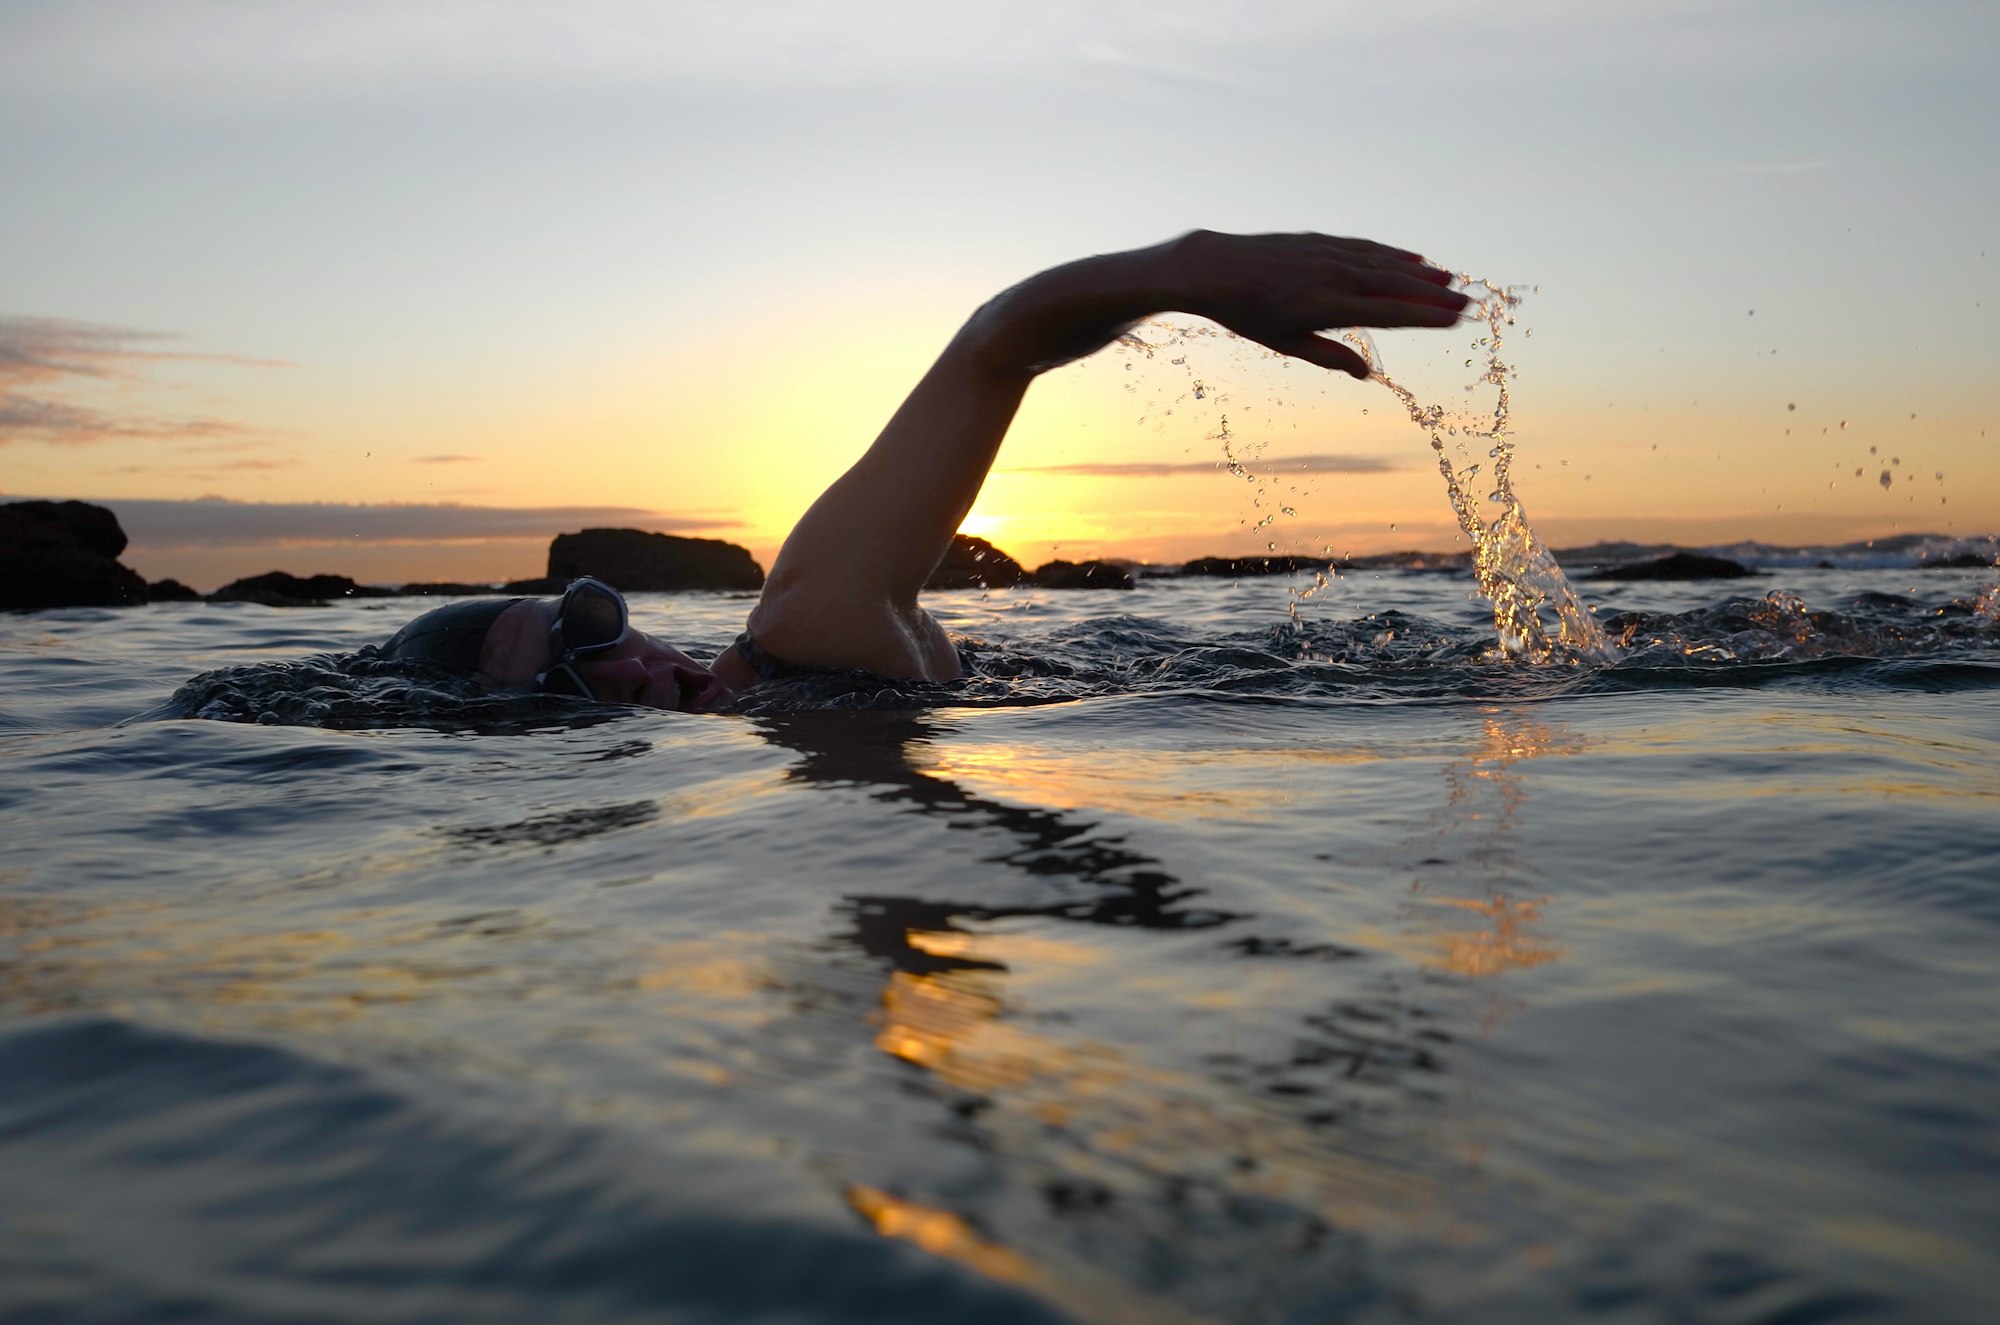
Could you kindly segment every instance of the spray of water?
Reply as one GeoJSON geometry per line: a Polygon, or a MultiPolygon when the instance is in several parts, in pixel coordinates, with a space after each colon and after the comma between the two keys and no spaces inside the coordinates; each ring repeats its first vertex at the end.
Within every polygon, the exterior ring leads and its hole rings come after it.
{"type": "Polygon", "coordinates": [[[1611,661],[1618,653],[1575,594],[1549,550],[1532,529],[1509,477],[1515,448],[1509,429],[1509,368],[1501,352],[1521,299],[1518,289],[1464,275],[1459,285],[1473,300],[1469,312],[1485,324],[1488,333],[1476,343],[1486,359],[1479,383],[1495,388],[1491,421],[1455,425],[1442,405],[1427,405],[1385,373],[1376,347],[1365,332],[1356,330],[1345,335],[1365,357],[1373,379],[1391,391],[1426,435],[1436,455],[1454,513],[1473,547],[1473,562],[1481,593],[1491,602],[1498,647],[1504,656],[1539,662],[1581,664],[1611,661]],[[1477,461],[1458,466],[1466,438],[1487,439],[1492,467],[1491,488],[1483,503],[1473,487],[1483,467],[1477,461]],[[1447,446],[1447,431],[1459,439],[1457,446],[1447,446]]]}

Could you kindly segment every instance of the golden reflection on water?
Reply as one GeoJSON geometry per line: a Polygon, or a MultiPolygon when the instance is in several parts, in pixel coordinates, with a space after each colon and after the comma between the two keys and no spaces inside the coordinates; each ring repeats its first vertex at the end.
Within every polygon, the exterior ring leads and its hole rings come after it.
{"type": "Polygon", "coordinates": [[[1460,976],[1476,979],[1534,967],[1558,960],[1568,952],[1565,946],[1541,940],[1530,927],[1538,923],[1547,898],[1513,900],[1497,893],[1485,900],[1454,898],[1438,899],[1440,905],[1481,916],[1486,923],[1475,929],[1446,931],[1430,937],[1433,963],[1460,976]]]}
{"type": "Polygon", "coordinates": [[[1367,747],[1330,750],[1315,748],[1175,751],[1170,758],[1157,758],[1142,750],[1056,750],[1022,744],[955,744],[930,744],[913,753],[913,766],[923,774],[956,783],[973,795],[1009,797],[1054,810],[1090,810],[1171,822],[1203,818],[1256,823],[1273,818],[1272,770],[1308,765],[1332,768],[1375,763],[1386,756],[1367,747]],[[1263,778],[1231,786],[1215,771],[1261,774],[1263,778]]]}
{"type": "Polygon", "coordinates": [[[1026,1257],[981,1235],[967,1220],[949,1211],[898,1197],[871,1185],[850,1182],[842,1193],[850,1208],[883,1236],[908,1242],[927,1252],[952,1261],[996,1281],[1025,1288],[1082,1319],[1102,1321],[1107,1325],[1193,1325],[1213,1318],[1193,1315],[1164,1302],[1139,1298],[1129,1290],[1079,1266],[1066,1266],[1062,1273],[1052,1273],[1026,1257]]]}
{"type": "Polygon", "coordinates": [[[135,898],[89,908],[0,898],[0,938],[9,942],[0,956],[0,1000],[29,1012],[89,1010],[156,1015],[163,1008],[175,1008],[204,1026],[230,1031],[316,1031],[372,1017],[371,1031],[397,1034],[405,1019],[377,1014],[445,996],[456,986],[486,989],[510,978],[496,955],[463,949],[464,932],[441,934],[438,915],[417,907],[360,907],[331,912],[315,928],[240,930],[241,913],[195,913],[173,901],[135,898]]]}
{"type": "MultiPolygon", "coordinates": [[[[886,1055],[927,1072],[945,1086],[981,1097],[999,1111],[985,1120],[994,1137],[1012,1136],[1026,1148],[1046,1149],[1045,1128],[1064,1129],[1088,1155],[1113,1156],[1159,1174],[1226,1173],[1231,1190],[1304,1202],[1331,1217],[1404,1222],[1427,1209],[1432,1194],[1423,1179],[1342,1150],[1291,1117],[1228,1094],[1219,1097],[1212,1082],[1143,1059],[1116,1045],[1028,1025],[1006,996],[1007,975],[1025,963],[1012,935],[910,931],[911,947],[981,960],[988,968],[925,974],[894,970],[881,991],[873,1045],[886,1055]]],[[[1201,998],[1186,987],[1169,987],[1161,996],[1188,1005],[1201,998]]]]}
{"type": "Polygon", "coordinates": [[[1589,743],[1566,727],[1489,710],[1482,716],[1481,745],[1469,757],[1446,766],[1447,799],[1433,855],[1454,867],[1449,879],[1419,875],[1410,886],[1417,899],[1408,914],[1411,927],[1403,933],[1365,936],[1429,967],[1469,979],[1483,979],[1559,961],[1569,949],[1542,933],[1548,894],[1522,896],[1519,881],[1542,878],[1531,862],[1517,857],[1518,818],[1528,790],[1516,767],[1529,760],[1583,754],[1589,743]]]}
{"type": "Polygon", "coordinates": [[[882,1235],[912,1242],[923,1250],[955,1261],[992,1278],[1024,1285],[1040,1278],[1029,1261],[1013,1252],[979,1237],[962,1218],[949,1212],[902,1200],[862,1183],[849,1184],[845,1193],[848,1204],[882,1235]]]}

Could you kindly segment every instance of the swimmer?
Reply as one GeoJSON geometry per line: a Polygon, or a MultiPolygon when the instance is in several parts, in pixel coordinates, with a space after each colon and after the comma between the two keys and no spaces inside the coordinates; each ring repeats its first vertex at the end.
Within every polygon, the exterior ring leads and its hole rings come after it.
{"type": "Polygon", "coordinates": [[[1029,385],[1038,374],[1096,352],[1146,317],[1171,312],[1201,316],[1274,351],[1363,379],[1369,370],[1359,354],[1323,333],[1345,328],[1450,327],[1469,303],[1446,272],[1405,249],[1315,234],[1235,235],[1199,230],[1151,248],[1087,258],[1039,274],[999,294],[973,313],[863,455],[812,504],[787,536],[743,633],[708,666],[632,627],[618,591],[593,579],[576,580],[559,600],[487,600],[446,605],[412,621],[381,647],[384,657],[428,660],[502,689],[544,690],[611,702],[685,711],[712,711],[761,681],[820,672],[864,672],[895,680],[948,681],[961,675],[960,657],[942,626],[919,605],[919,594],[977,497],[1029,385]]]}

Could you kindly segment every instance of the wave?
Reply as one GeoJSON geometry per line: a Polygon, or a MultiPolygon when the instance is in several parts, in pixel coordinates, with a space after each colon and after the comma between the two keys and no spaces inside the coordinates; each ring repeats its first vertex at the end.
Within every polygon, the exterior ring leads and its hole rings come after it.
{"type": "Polygon", "coordinates": [[[742,1160],[702,1154],[697,1138],[630,1137],[534,1115],[518,1118],[425,1078],[399,1079],[320,1061],[291,1050],[161,1031],[118,1019],[49,1022],[0,1036],[0,1214],[12,1232],[0,1247],[0,1318],[56,1322],[155,1319],[394,1322],[449,1319],[475,1321],[617,1320],[860,1322],[1056,1322],[1064,1318],[1043,1303],[867,1230],[831,1209],[809,1219],[785,1183],[742,1160]]]}
{"type": "MultiPolygon", "coordinates": [[[[1768,684],[1781,675],[1797,683],[1920,689],[1985,687],[2000,679],[2000,623],[1975,599],[1932,600],[1866,591],[1817,609],[1787,591],[1733,596],[1685,611],[1624,611],[1597,620],[1612,647],[1604,660],[1528,663],[1504,656],[1484,624],[1391,609],[1348,620],[1289,620],[1251,631],[1213,631],[1131,614],[1090,619],[1005,638],[965,640],[968,675],[950,683],[892,681],[857,673],[768,683],[739,696],[733,711],[748,716],[810,710],[1029,706],[1135,695],[1347,702],[1527,698],[1576,690],[1768,684]]],[[[424,728],[516,734],[619,720],[635,710],[559,696],[495,692],[429,665],[387,660],[365,647],[358,652],[225,667],[192,678],[146,719],[181,718],[348,729],[424,728]]]]}
{"type": "MultiPolygon", "coordinates": [[[[1730,560],[1753,570],[1808,569],[1860,570],[2000,567],[2000,534],[1965,536],[1931,533],[1918,533],[1835,544],[1776,544],[1753,540],[1703,545],[1612,540],[1552,551],[1564,570],[1586,574],[1684,553],[1730,560]]],[[[1403,551],[1345,559],[1339,564],[1346,570],[1470,571],[1470,552],[1403,551]]]]}

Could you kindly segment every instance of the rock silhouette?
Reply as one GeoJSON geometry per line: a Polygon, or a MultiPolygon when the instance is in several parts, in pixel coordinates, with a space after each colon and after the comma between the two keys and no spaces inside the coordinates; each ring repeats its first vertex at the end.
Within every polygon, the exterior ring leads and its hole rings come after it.
{"type": "Polygon", "coordinates": [[[949,549],[923,587],[929,589],[1001,588],[1014,586],[1028,579],[1028,573],[1019,562],[984,539],[964,534],[954,534],[949,549]]]}
{"type": "Polygon", "coordinates": [[[547,578],[564,584],[580,576],[593,576],[623,591],[665,591],[695,589],[757,590],[764,585],[764,571],[746,549],[725,540],[688,537],[620,528],[605,528],[560,534],[550,543],[547,578]]]}
{"type": "Polygon", "coordinates": [[[320,606],[339,598],[383,598],[396,596],[396,591],[388,588],[362,585],[345,576],[323,574],[301,577],[279,570],[235,580],[209,596],[211,602],[253,602],[275,607],[320,606]]]}
{"type": "Polygon", "coordinates": [[[145,579],[118,561],[128,541],[113,512],[103,507],[78,501],[26,501],[0,505],[0,609],[29,610],[70,606],[116,606],[141,604],[149,600],[145,579]]]}
{"type": "Polygon", "coordinates": [[[1750,568],[1729,559],[1684,552],[1677,553],[1647,561],[1613,567],[1599,572],[1590,578],[1603,580],[1626,581],[1738,578],[1757,574],[1750,568]]]}
{"type": "Polygon", "coordinates": [[[1323,570],[1330,564],[1326,558],[1274,554],[1262,556],[1238,557],[1204,557],[1183,563],[1181,574],[1185,576],[1232,578],[1323,570]]]}
{"type": "Polygon", "coordinates": [[[1130,590],[1135,586],[1130,570],[1119,564],[1095,560],[1076,562],[1058,559],[1037,568],[1032,574],[1035,586],[1048,589],[1130,590]]]}

